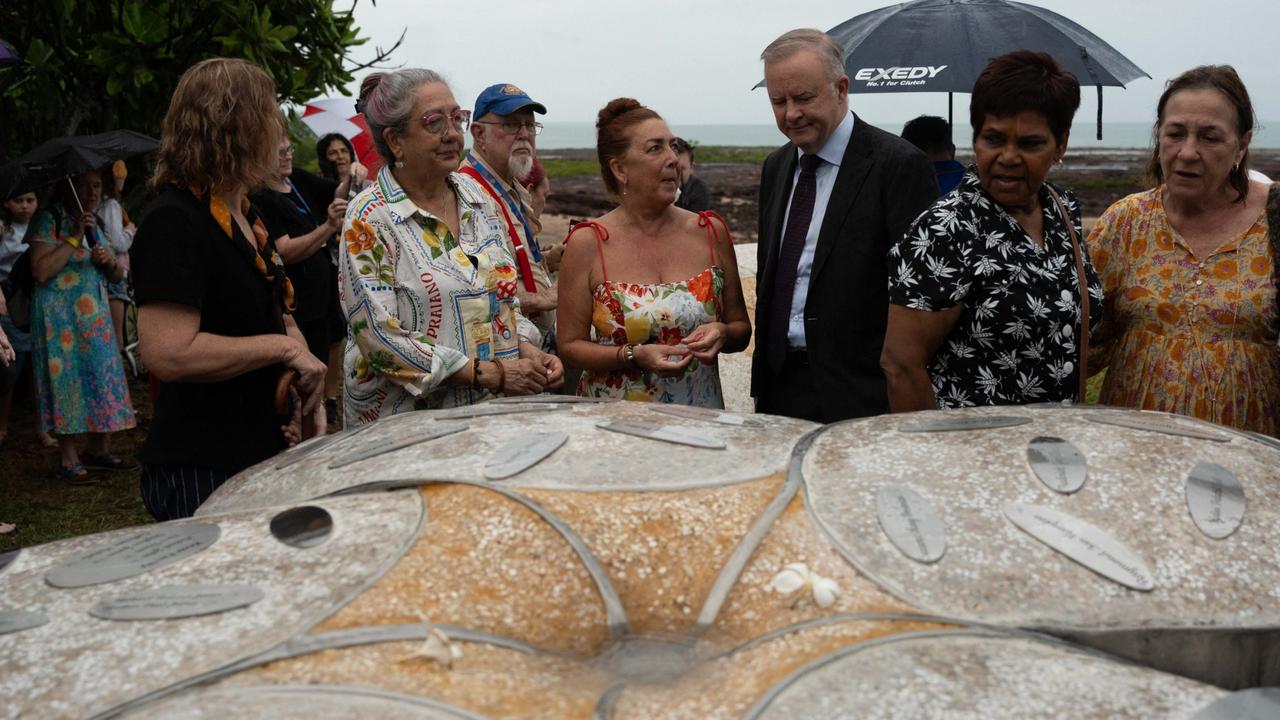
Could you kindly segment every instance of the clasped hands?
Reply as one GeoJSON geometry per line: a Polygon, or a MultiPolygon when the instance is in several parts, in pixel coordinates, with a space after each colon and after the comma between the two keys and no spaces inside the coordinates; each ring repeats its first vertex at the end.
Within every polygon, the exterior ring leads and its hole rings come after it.
{"type": "Polygon", "coordinates": [[[547,390],[553,390],[562,386],[564,370],[562,361],[555,355],[543,352],[531,343],[521,342],[519,359],[496,359],[490,362],[502,363],[502,373],[494,377],[484,372],[479,381],[481,387],[509,396],[539,394],[547,390]]]}
{"type": "Polygon", "coordinates": [[[637,345],[634,349],[635,362],[642,369],[653,373],[661,377],[675,377],[681,375],[694,358],[706,365],[714,365],[726,340],[727,326],[720,322],[712,322],[697,327],[679,345],[653,344],[637,345]]]}

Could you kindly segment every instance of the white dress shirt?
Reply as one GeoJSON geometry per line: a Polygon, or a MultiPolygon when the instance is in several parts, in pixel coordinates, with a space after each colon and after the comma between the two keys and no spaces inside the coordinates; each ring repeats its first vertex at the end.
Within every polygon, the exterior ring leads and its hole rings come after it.
{"type": "MultiPolygon", "coordinates": [[[[806,233],[804,247],[798,262],[796,280],[793,291],[788,330],[788,343],[791,349],[800,350],[807,348],[805,332],[804,314],[816,246],[825,214],[844,155],[854,127],[854,117],[850,111],[835,129],[817,154],[822,161],[816,170],[816,194],[811,221],[806,233]]],[[[790,197],[781,227],[785,230],[791,207],[790,197]]],[[[792,181],[792,195],[800,174],[798,162],[792,181]]],[[[804,153],[797,148],[797,157],[804,153]]]]}

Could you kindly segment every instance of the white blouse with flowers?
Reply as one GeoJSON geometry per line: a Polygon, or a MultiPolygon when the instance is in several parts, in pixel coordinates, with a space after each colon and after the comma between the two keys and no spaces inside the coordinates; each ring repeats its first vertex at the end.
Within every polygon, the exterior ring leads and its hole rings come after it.
{"type": "Polygon", "coordinates": [[[444,380],[478,357],[483,360],[518,357],[521,336],[538,344],[538,331],[519,312],[515,295],[518,279],[514,255],[497,209],[484,191],[468,178],[455,172],[447,180],[457,195],[460,237],[455,237],[444,221],[414,205],[387,167],[382,168],[375,182],[351,201],[343,227],[340,272],[340,299],[349,329],[345,355],[345,416],[348,426],[369,423],[388,415],[418,409],[452,407],[476,402],[488,394],[462,386],[444,384],[444,380]]]}

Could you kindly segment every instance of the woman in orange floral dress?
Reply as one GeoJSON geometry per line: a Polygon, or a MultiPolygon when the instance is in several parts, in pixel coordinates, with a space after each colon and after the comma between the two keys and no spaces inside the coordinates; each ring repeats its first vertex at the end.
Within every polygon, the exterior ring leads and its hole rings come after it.
{"type": "Polygon", "coordinates": [[[1276,436],[1280,411],[1280,356],[1277,352],[1277,296],[1265,208],[1270,187],[1248,178],[1248,148],[1255,118],[1246,89],[1230,66],[1197,67],[1170,81],[1159,101],[1155,147],[1149,168],[1157,187],[1122,199],[1107,210],[1089,236],[1090,253],[1105,288],[1104,322],[1094,336],[1092,368],[1108,367],[1100,399],[1102,403],[1183,414],[1250,431],[1276,436]]]}
{"type": "Polygon", "coordinates": [[[724,408],[717,364],[718,354],[745,350],[751,332],[730,235],[722,218],[712,212],[693,213],[674,206],[679,177],[671,130],[657,113],[631,98],[617,98],[598,113],[598,155],[604,185],[618,200],[618,207],[597,220],[577,224],[574,231],[589,228],[594,238],[567,243],[561,266],[557,327],[559,352],[569,364],[584,369],[577,392],[584,396],[724,408]]]}

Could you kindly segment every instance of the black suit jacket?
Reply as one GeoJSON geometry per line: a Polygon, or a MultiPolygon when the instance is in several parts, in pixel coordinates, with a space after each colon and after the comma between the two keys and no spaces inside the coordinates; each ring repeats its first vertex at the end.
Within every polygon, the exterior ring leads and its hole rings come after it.
{"type": "MultiPolygon", "coordinates": [[[[932,162],[910,143],[866,123],[855,115],[855,126],[836,178],[817,241],[804,317],[811,382],[822,391],[810,419],[827,422],[888,412],[885,378],[879,364],[888,313],[888,248],[903,236],[912,221],[939,197],[932,162]]],[[[772,367],[768,359],[772,298],[783,225],[798,159],[796,147],[790,142],[772,153],[763,164],[759,197],[756,333],[752,370],[752,395],[758,399],[767,383],[780,383],[780,367],[772,367]]]]}

